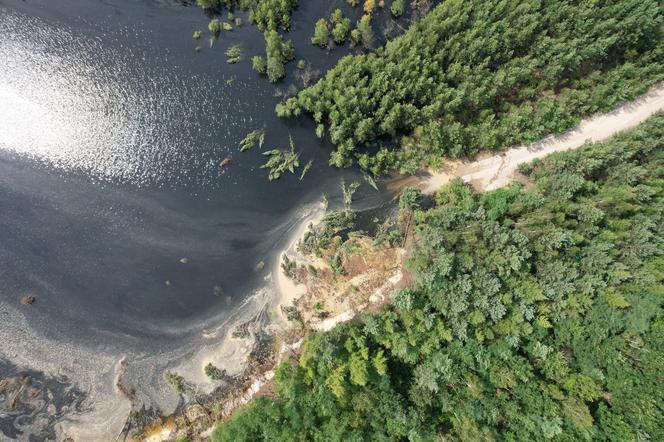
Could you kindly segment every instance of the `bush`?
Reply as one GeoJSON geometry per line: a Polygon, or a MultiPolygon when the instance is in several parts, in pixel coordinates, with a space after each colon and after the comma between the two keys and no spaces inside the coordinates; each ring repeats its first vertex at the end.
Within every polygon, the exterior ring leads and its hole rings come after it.
{"type": "Polygon", "coordinates": [[[211,363],[209,363],[204,367],[204,371],[206,375],[207,376],[213,380],[221,380],[225,378],[226,374],[225,370],[222,370],[218,368],[211,363]]]}

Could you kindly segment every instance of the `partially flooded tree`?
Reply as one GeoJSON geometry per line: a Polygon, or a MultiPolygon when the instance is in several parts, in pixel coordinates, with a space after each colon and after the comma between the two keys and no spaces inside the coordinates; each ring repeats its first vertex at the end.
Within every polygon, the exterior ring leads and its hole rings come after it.
{"type": "Polygon", "coordinates": [[[342,192],[344,204],[348,210],[352,204],[354,194],[360,186],[360,182],[353,182],[347,187],[345,181],[342,177],[340,184],[340,187],[342,192]]]}
{"type": "Polygon", "coordinates": [[[285,75],[285,63],[286,63],[294,59],[294,49],[291,41],[285,41],[281,35],[276,30],[270,30],[265,33],[266,49],[267,60],[266,61],[265,72],[271,82],[275,82],[284,77],[285,75]]]}
{"type": "Polygon", "coordinates": [[[393,1],[390,7],[390,10],[393,16],[397,18],[402,16],[404,14],[406,5],[404,0],[393,0],[393,1]]]}
{"type": "Polygon", "coordinates": [[[312,44],[322,47],[327,47],[329,42],[330,35],[329,26],[327,20],[322,18],[316,22],[314,30],[314,34],[311,38],[312,44]]]}
{"type": "Polygon", "coordinates": [[[227,63],[232,64],[238,63],[244,59],[243,53],[242,44],[237,44],[228,48],[226,52],[227,59],[227,63]]]}
{"type": "Polygon", "coordinates": [[[269,158],[266,163],[260,166],[260,168],[269,170],[268,177],[270,181],[278,179],[286,172],[295,173],[295,170],[300,166],[299,159],[299,153],[295,151],[295,147],[292,138],[289,137],[290,148],[288,150],[274,149],[262,153],[269,158]]]}
{"type": "Polygon", "coordinates": [[[265,139],[265,125],[263,128],[257,129],[248,133],[245,137],[240,143],[240,151],[243,152],[248,150],[254,147],[258,142],[259,149],[263,147],[265,139]]]}

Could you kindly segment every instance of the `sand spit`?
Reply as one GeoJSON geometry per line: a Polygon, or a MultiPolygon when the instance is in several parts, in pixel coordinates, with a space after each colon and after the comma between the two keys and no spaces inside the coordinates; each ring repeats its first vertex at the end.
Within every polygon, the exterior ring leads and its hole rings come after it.
{"type": "Polygon", "coordinates": [[[533,144],[517,146],[500,153],[471,161],[449,161],[443,169],[427,176],[421,184],[425,193],[431,193],[458,176],[479,190],[493,190],[506,185],[513,179],[519,164],[527,163],[552,153],[575,149],[589,142],[595,142],[607,139],[622,131],[635,127],[657,112],[664,109],[664,82],[653,87],[645,95],[626,103],[609,113],[596,115],[584,120],[576,127],[560,135],[547,137],[533,144]]]}

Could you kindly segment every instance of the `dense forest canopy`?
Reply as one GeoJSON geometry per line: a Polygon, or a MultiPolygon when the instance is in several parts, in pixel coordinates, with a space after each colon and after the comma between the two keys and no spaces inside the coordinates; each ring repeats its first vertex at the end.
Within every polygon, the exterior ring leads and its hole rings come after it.
{"type": "Polygon", "coordinates": [[[283,116],[311,115],[319,125],[318,134],[328,133],[335,146],[330,163],[341,167],[357,160],[362,167],[376,173],[398,167],[414,171],[423,161],[437,163],[444,156],[456,157],[473,154],[482,149],[495,149],[523,142],[531,142],[549,133],[559,133],[575,125],[581,117],[599,111],[607,111],[623,100],[633,98],[664,77],[664,44],[662,40],[662,6],[655,0],[566,1],[560,0],[446,0],[413,25],[407,32],[373,53],[345,57],[318,82],[278,106],[276,111],[283,116]],[[400,134],[413,135],[403,140],[401,149],[390,149],[380,144],[400,134]]]}
{"type": "Polygon", "coordinates": [[[434,207],[418,208],[417,192],[409,191],[400,208],[414,211],[409,263],[417,282],[396,295],[393,303],[378,313],[366,314],[327,333],[308,334],[300,360],[284,362],[276,371],[277,399],[262,397],[215,430],[213,441],[263,440],[468,440],[649,441],[664,440],[664,309],[664,115],[657,115],[633,130],[607,142],[548,157],[522,169],[530,182],[480,194],[458,180],[437,192],[434,207]]]}

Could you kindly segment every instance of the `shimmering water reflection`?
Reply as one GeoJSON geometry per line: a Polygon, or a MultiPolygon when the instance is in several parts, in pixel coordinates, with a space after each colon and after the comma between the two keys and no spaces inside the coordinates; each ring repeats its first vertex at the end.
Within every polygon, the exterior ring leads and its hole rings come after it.
{"type": "MultiPolygon", "coordinates": [[[[0,14],[0,108],[0,147],[61,169],[83,171],[101,179],[118,180],[138,185],[193,181],[200,183],[213,178],[219,155],[230,148],[231,140],[214,140],[204,134],[210,126],[222,126],[230,129],[246,122],[232,116],[237,112],[219,113],[219,104],[210,99],[209,90],[221,89],[217,80],[165,69],[170,64],[176,64],[164,50],[155,53],[140,39],[132,47],[115,39],[115,45],[108,45],[113,36],[85,38],[65,28],[57,28],[39,19],[3,10],[0,14]]],[[[238,104],[229,99],[228,105],[231,110],[238,104]]],[[[239,82],[234,87],[241,89],[247,86],[239,82]]]]}
{"type": "MultiPolygon", "coordinates": [[[[212,48],[196,54],[191,31],[207,27],[207,17],[196,8],[185,8],[176,0],[0,0],[0,21],[0,378],[14,378],[22,373],[40,372],[38,381],[51,386],[50,379],[82,393],[65,413],[57,397],[38,404],[30,403],[0,419],[0,437],[42,438],[60,428],[76,440],[113,440],[121,429],[131,405],[117,390],[117,380],[136,389],[134,405],[172,413],[181,398],[163,381],[164,370],[178,371],[203,392],[215,387],[202,371],[204,362],[219,359],[219,367],[231,371],[244,363],[250,342],[227,339],[233,324],[262,319],[275,298],[270,279],[280,248],[325,191],[331,204],[341,204],[339,181],[363,181],[358,171],[328,168],[329,146],[314,137],[313,121],[285,121],[274,116],[275,87],[250,69],[250,57],[264,52],[264,38],[253,25],[229,32],[212,48]],[[258,147],[240,156],[237,145],[245,134],[265,124],[267,129],[266,149],[286,146],[291,136],[304,162],[315,161],[303,182],[290,175],[270,184],[260,166],[265,158],[258,147]],[[223,52],[236,42],[244,45],[246,61],[228,65],[223,52]],[[20,306],[20,295],[28,293],[37,297],[34,306],[20,306]],[[221,173],[218,162],[231,153],[233,163],[221,173]]],[[[329,12],[330,0],[308,0],[296,12],[291,33],[298,55],[324,71],[342,52],[326,58],[309,41],[312,22],[329,12]]],[[[357,208],[374,206],[388,198],[365,185],[355,195],[357,208]]]]}

